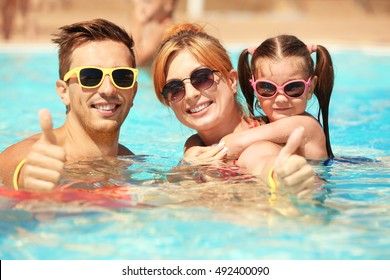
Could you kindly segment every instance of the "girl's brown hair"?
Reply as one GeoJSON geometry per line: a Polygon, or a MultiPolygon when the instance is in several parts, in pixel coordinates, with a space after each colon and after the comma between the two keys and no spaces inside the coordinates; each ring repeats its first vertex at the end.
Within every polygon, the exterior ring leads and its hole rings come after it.
{"type": "Polygon", "coordinates": [[[238,65],[239,80],[240,86],[246,101],[250,114],[254,115],[254,107],[256,103],[254,90],[249,82],[253,74],[257,73],[256,67],[261,64],[263,59],[275,59],[279,60],[288,57],[298,57],[303,58],[305,70],[308,77],[317,76],[318,78],[314,93],[319,103],[319,108],[317,118],[321,123],[320,119],[322,114],[322,124],[326,139],[326,145],[328,156],[332,159],[334,156],[331,148],[328,121],[329,109],[329,105],[334,83],[334,71],[331,57],[327,49],[320,45],[316,45],[316,63],[314,63],[307,45],[296,37],[291,35],[281,35],[276,37],[267,39],[255,49],[249,63],[249,52],[246,48],[240,55],[238,65]]]}

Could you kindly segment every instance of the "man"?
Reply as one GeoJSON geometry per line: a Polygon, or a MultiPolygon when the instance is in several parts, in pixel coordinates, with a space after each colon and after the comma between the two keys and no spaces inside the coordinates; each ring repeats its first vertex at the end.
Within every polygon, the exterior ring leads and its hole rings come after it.
{"type": "Polygon", "coordinates": [[[138,65],[142,67],[149,68],[152,63],[154,54],[159,47],[163,38],[164,30],[171,25],[174,21],[173,13],[177,4],[177,0],[134,0],[132,10],[133,13],[132,17],[134,21],[131,33],[132,33],[135,39],[135,45],[138,65]]]}
{"type": "Polygon", "coordinates": [[[12,186],[16,189],[22,188],[40,190],[50,190],[56,186],[61,176],[66,162],[98,157],[125,155],[133,155],[131,151],[118,143],[121,126],[128,114],[137,91],[137,74],[135,58],[133,48],[134,43],[132,37],[123,29],[108,21],[101,19],[81,22],[59,28],[59,33],[54,35],[53,42],[59,45],[59,68],[60,79],[56,83],[56,90],[67,109],[66,119],[63,126],[53,129],[50,113],[46,110],[40,110],[39,117],[42,132],[26,139],[9,147],[0,154],[0,176],[6,186],[12,186]]]}

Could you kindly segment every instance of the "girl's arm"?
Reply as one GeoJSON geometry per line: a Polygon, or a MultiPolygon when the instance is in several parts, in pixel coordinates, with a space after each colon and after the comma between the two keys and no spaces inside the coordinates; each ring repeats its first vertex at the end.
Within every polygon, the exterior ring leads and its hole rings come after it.
{"type": "Polygon", "coordinates": [[[284,118],[274,122],[247,130],[230,134],[221,139],[228,148],[228,157],[238,158],[245,149],[251,145],[259,141],[270,141],[274,143],[284,145],[294,129],[300,126],[304,127],[304,133],[302,142],[297,151],[298,154],[307,158],[318,159],[327,158],[327,155],[325,141],[325,136],[321,126],[316,119],[309,115],[298,115],[284,118]]]}

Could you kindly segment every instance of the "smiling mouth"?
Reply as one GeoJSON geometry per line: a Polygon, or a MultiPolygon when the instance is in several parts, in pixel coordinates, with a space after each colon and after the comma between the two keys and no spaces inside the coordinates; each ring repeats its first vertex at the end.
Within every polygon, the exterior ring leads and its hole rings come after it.
{"type": "Polygon", "coordinates": [[[96,104],[92,105],[92,107],[101,111],[113,111],[117,109],[120,105],[118,104],[96,104]]]}
{"type": "Polygon", "coordinates": [[[202,111],[208,107],[212,104],[211,100],[210,102],[204,103],[194,108],[187,111],[187,112],[192,114],[197,113],[202,111]]]}

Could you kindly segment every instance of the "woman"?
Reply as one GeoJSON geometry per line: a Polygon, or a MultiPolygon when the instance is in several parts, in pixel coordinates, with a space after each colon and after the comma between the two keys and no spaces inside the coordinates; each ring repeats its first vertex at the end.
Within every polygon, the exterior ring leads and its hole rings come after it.
{"type": "MultiPolygon", "coordinates": [[[[192,24],[174,25],[167,30],[162,44],[159,49],[154,61],[153,70],[153,78],[156,95],[160,102],[172,109],[180,122],[197,132],[186,141],[184,149],[186,157],[194,157],[212,160],[218,160],[227,159],[228,150],[220,140],[227,135],[247,130],[260,125],[258,121],[247,116],[237,97],[238,77],[237,71],[234,70],[227,51],[217,39],[203,31],[200,26],[192,24]]],[[[314,179],[312,168],[303,157],[293,154],[301,141],[303,131],[299,128],[283,149],[279,145],[266,141],[260,141],[252,144],[236,157],[232,159],[234,164],[267,181],[271,187],[275,187],[275,182],[285,186],[302,188],[312,186],[314,179]]]]}

